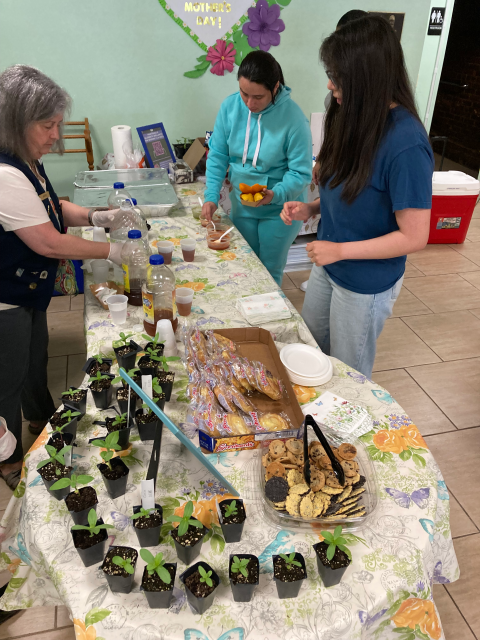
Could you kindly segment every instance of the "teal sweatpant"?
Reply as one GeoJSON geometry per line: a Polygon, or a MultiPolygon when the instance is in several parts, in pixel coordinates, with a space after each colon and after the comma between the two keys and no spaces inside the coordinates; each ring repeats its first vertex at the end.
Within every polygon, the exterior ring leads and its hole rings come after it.
{"type": "Polygon", "coordinates": [[[281,286],[289,249],[300,230],[302,225],[301,221],[294,221],[291,226],[285,225],[279,216],[265,219],[246,216],[241,212],[236,213],[232,210],[230,217],[235,225],[264,265],[278,285],[281,286]]]}

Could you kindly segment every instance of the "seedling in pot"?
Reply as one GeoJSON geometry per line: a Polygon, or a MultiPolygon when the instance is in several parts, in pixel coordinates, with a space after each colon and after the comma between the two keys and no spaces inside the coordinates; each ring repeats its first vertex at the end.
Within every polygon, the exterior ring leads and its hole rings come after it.
{"type": "Polygon", "coordinates": [[[181,360],[180,359],[180,357],[176,356],[171,356],[167,357],[162,355],[158,359],[162,364],[164,371],[169,371],[169,369],[168,362],[181,360]]]}
{"type": "Polygon", "coordinates": [[[240,572],[244,577],[248,578],[248,572],[247,567],[250,561],[250,558],[239,559],[238,556],[234,556],[230,569],[232,573],[236,573],[240,572]]]}
{"type": "MultiPolygon", "coordinates": [[[[140,369],[137,367],[134,368],[127,371],[127,375],[132,378],[134,378],[140,373],[140,369]]],[[[125,384],[122,377],[121,376],[117,376],[112,380],[112,384],[116,384],[120,382],[124,383],[125,384]]]]}
{"type": "Polygon", "coordinates": [[[122,331],[119,335],[119,339],[112,342],[115,349],[116,348],[123,346],[128,346],[129,340],[134,334],[132,333],[126,334],[122,331]]]}
{"type": "Polygon", "coordinates": [[[71,389],[63,392],[61,394],[62,397],[67,396],[65,397],[70,397],[70,398],[74,396],[80,391],[82,391],[82,389],[71,389]]]}
{"type": "Polygon", "coordinates": [[[107,465],[111,471],[112,467],[110,461],[113,457],[115,451],[121,450],[121,447],[118,445],[119,433],[118,431],[113,431],[106,436],[105,440],[96,439],[90,444],[107,450],[104,451],[100,451],[100,456],[106,465],[107,465]]]}
{"type": "Polygon", "coordinates": [[[147,342],[152,344],[154,349],[155,349],[158,343],[162,344],[166,341],[160,341],[159,338],[160,337],[158,332],[157,332],[154,337],[153,339],[149,336],[145,334],[142,334],[142,337],[147,340],[147,342]]]}
{"type": "Polygon", "coordinates": [[[283,559],[288,570],[292,570],[294,566],[302,567],[300,566],[302,566],[300,562],[296,561],[295,558],[296,553],[294,552],[293,552],[289,555],[283,554],[279,554],[282,559],[283,559]]]}
{"type": "Polygon", "coordinates": [[[82,525],[75,525],[70,528],[73,530],[85,530],[89,532],[91,537],[97,534],[103,529],[114,529],[115,527],[109,524],[101,524],[97,525],[97,514],[95,509],[91,509],[88,514],[88,526],[82,525]]]}
{"type": "Polygon", "coordinates": [[[67,411],[61,414],[60,418],[62,419],[67,418],[67,421],[63,424],[59,426],[58,425],[53,429],[53,433],[54,432],[62,434],[66,426],[70,424],[77,416],[82,416],[81,412],[68,410],[67,411]]]}
{"type": "Polygon", "coordinates": [[[207,586],[211,587],[213,586],[213,582],[211,578],[212,574],[212,571],[207,572],[200,564],[198,567],[198,571],[201,577],[200,578],[200,582],[207,584],[207,586]]]}
{"type": "Polygon", "coordinates": [[[96,375],[89,378],[89,383],[99,382],[106,379],[110,380],[110,376],[106,374],[102,374],[100,370],[97,370],[96,375]]]}
{"type": "MultiPolygon", "coordinates": [[[[67,452],[71,451],[72,447],[71,445],[65,446],[58,452],[54,446],[49,445],[45,445],[47,452],[50,456],[48,459],[41,461],[37,464],[37,470],[45,466],[50,463],[54,464],[58,463],[65,467],[66,465],[64,456],[67,452]]],[[[60,469],[56,468],[55,472],[57,476],[58,475],[62,475],[60,469]]]]}
{"type": "MultiPolygon", "coordinates": [[[[144,403],[140,406],[142,406],[142,409],[148,409],[147,415],[149,415],[153,413],[152,409],[146,404],[144,403]]],[[[159,399],[157,398],[151,398],[151,401],[154,403],[158,403],[159,399]]]]}
{"type": "Polygon", "coordinates": [[[124,413],[116,416],[111,424],[113,426],[111,427],[116,427],[118,425],[124,425],[124,426],[119,428],[125,428],[127,423],[127,414],[126,412],[124,413]]]}
{"type": "Polygon", "coordinates": [[[149,347],[149,348],[146,349],[146,354],[149,356],[150,360],[157,362],[161,362],[162,360],[162,356],[159,356],[159,354],[160,350],[149,347]]]}
{"type": "Polygon", "coordinates": [[[165,561],[163,558],[163,553],[158,553],[155,557],[148,549],[140,548],[140,554],[142,558],[147,564],[146,568],[149,575],[157,574],[162,581],[166,584],[171,584],[171,577],[169,571],[164,567],[165,561]]]}
{"type": "Polygon", "coordinates": [[[225,513],[225,518],[227,518],[233,515],[237,515],[238,511],[236,507],[236,500],[232,500],[230,504],[226,506],[225,513]]]}
{"type": "Polygon", "coordinates": [[[150,517],[152,513],[157,511],[155,508],[145,509],[142,506],[139,511],[131,516],[130,515],[130,519],[135,520],[141,517],[150,518],[150,517]]]}
{"type": "Polygon", "coordinates": [[[118,566],[119,566],[125,570],[128,574],[134,574],[135,570],[135,569],[132,565],[132,559],[130,558],[125,559],[119,556],[115,556],[112,558],[112,562],[118,566]]]}
{"type": "Polygon", "coordinates": [[[160,394],[164,393],[163,392],[163,390],[159,383],[158,378],[159,377],[154,377],[152,380],[152,389],[155,393],[160,394]]]}
{"type": "Polygon", "coordinates": [[[101,355],[100,354],[97,354],[92,356],[92,358],[96,360],[99,365],[103,364],[103,359],[101,355]]]}
{"type": "Polygon", "coordinates": [[[327,559],[330,561],[332,560],[335,554],[337,548],[344,552],[351,561],[352,558],[350,550],[345,546],[347,542],[342,535],[342,526],[338,525],[335,529],[333,534],[328,531],[322,531],[321,534],[324,538],[325,543],[329,545],[326,552],[327,559]]]}
{"type": "Polygon", "coordinates": [[[186,503],[183,516],[175,515],[168,516],[166,519],[167,522],[178,522],[180,523],[177,530],[178,536],[181,537],[186,533],[190,525],[199,528],[203,528],[203,524],[195,519],[191,519],[193,512],[194,506],[192,500],[186,503]]]}
{"type": "Polygon", "coordinates": [[[70,478],[62,478],[55,482],[50,488],[52,490],[62,489],[68,487],[70,487],[78,496],[80,492],[78,487],[86,485],[95,479],[89,475],[80,475],[72,474],[70,478]]]}

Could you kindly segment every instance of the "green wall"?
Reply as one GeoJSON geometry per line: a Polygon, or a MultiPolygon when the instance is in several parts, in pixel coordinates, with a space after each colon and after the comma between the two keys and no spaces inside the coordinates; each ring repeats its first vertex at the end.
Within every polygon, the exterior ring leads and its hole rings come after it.
{"type": "MultiPolygon", "coordinates": [[[[192,69],[196,58],[202,53],[197,45],[170,19],[156,0],[84,0],[80,3],[69,0],[0,0],[0,70],[16,63],[30,64],[39,68],[68,90],[74,101],[72,119],[90,118],[96,165],[107,151],[112,151],[110,127],[117,124],[126,124],[132,127],[163,121],[171,142],[182,136],[196,137],[213,128],[216,114],[223,99],[237,89],[235,74],[219,78],[208,71],[202,78],[195,80],[184,78],[182,73],[192,69]]],[[[308,117],[312,111],[322,111],[327,79],[318,61],[318,49],[323,38],[333,31],[339,18],[350,9],[406,12],[402,41],[412,82],[416,83],[425,37],[425,28],[431,0],[336,0],[294,0],[281,12],[286,24],[280,47],[270,49],[282,66],[287,84],[293,89],[293,96],[308,117]]],[[[58,194],[73,196],[72,181],[77,171],[88,168],[84,154],[70,154],[65,156],[46,158],[45,165],[58,194]]]]}

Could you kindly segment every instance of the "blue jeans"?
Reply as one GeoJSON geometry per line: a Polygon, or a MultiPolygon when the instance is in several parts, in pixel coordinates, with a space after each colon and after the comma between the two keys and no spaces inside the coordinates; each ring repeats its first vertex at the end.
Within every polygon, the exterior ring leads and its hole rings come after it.
{"type": "Polygon", "coordinates": [[[399,279],[391,289],[378,294],[359,294],[341,287],[330,278],[323,267],[313,266],[309,280],[302,312],[302,316],[313,336],[323,352],[338,359],[371,378],[376,351],[376,342],[382,331],[386,320],[390,316],[401,289],[403,278],[399,279]]]}

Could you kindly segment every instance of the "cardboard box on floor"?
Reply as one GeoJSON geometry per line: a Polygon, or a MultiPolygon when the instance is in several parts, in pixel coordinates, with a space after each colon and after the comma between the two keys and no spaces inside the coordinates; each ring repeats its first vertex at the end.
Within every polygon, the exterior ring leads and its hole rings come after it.
{"type": "Polygon", "coordinates": [[[214,437],[202,431],[199,432],[200,447],[204,453],[250,449],[257,449],[261,440],[298,437],[299,430],[304,420],[304,416],[299,405],[274,341],[270,332],[258,327],[250,327],[246,328],[219,329],[214,332],[226,337],[236,343],[239,355],[253,361],[258,361],[264,364],[271,373],[282,382],[286,392],[286,397],[278,401],[273,400],[263,394],[256,391],[249,397],[260,412],[286,413],[294,428],[276,433],[268,431],[251,435],[222,437],[214,437]]]}
{"type": "Polygon", "coordinates": [[[189,166],[191,170],[195,170],[198,164],[205,154],[206,150],[204,146],[205,141],[205,137],[200,137],[195,139],[183,157],[183,161],[189,166]]]}

